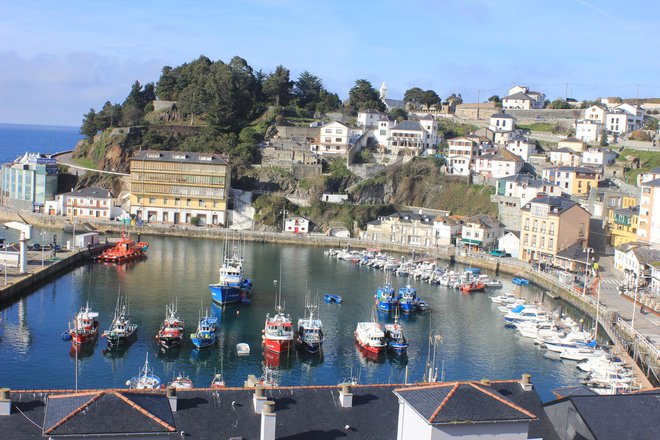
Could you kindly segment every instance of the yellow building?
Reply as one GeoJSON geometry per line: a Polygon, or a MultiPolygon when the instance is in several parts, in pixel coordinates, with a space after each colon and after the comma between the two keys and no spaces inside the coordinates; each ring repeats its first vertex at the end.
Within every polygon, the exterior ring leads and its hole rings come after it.
{"type": "Polygon", "coordinates": [[[230,184],[230,168],[228,162],[218,154],[165,151],[139,151],[131,159],[130,166],[131,182],[130,211],[138,220],[176,224],[185,223],[196,223],[200,225],[227,225],[227,201],[230,184]]]}
{"type": "Polygon", "coordinates": [[[521,232],[519,254],[521,260],[539,262],[570,268],[573,264],[568,262],[566,267],[565,260],[557,257],[562,257],[561,253],[574,245],[587,243],[589,235],[589,224],[590,214],[579,205],[567,198],[542,196],[534,199],[524,205],[521,209],[521,232]]]}
{"type": "Polygon", "coordinates": [[[542,170],[542,175],[543,179],[555,184],[563,190],[571,195],[578,196],[587,196],[592,188],[598,188],[599,172],[593,168],[585,167],[560,166],[542,170]]]}
{"type": "Polygon", "coordinates": [[[637,233],[639,218],[639,206],[631,207],[609,210],[608,221],[608,227],[610,235],[610,244],[615,247],[638,240],[637,233]]]}

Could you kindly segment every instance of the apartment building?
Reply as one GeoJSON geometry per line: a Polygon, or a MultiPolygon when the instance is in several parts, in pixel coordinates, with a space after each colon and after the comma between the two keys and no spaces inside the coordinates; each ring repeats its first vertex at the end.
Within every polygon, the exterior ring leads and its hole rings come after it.
{"type": "Polygon", "coordinates": [[[435,216],[411,212],[399,212],[380,218],[367,224],[367,230],[361,235],[364,239],[369,240],[414,245],[435,246],[436,244],[434,225],[434,220],[435,216]]]}
{"type": "Polygon", "coordinates": [[[564,259],[558,258],[561,252],[573,246],[584,246],[588,243],[590,214],[583,208],[569,199],[562,197],[540,196],[525,204],[521,209],[522,225],[519,254],[521,259],[525,261],[533,261],[547,263],[564,267],[564,259]]]}
{"type": "Polygon", "coordinates": [[[496,219],[484,214],[479,214],[465,219],[462,227],[461,236],[461,244],[467,248],[478,250],[488,250],[496,248],[498,243],[498,238],[505,234],[505,224],[496,219]]]}
{"type": "Polygon", "coordinates": [[[660,244],[660,179],[656,179],[651,181],[645,182],[640,186],[641,191],[640,200],[639,213],[638,238],[640,241],[647,242],[654,244],[660,244]]]}
{"type": "Polygon", "coordinates": [[[507,149],[502,148],[494,153],[485,154],[479,157],[476,161],[476,172],[488,179],[492,178],[497,179],[508,176],[518,175],[525,161],[518,156],[507,149]]]}
{"type": "Polygon", "coordinates": [[[542,171],[542,175],[543,179],[557,185],[570,195],[579,196],[583,196],[588,195],[591,188],[598,188],[599,172],[592,168],[584,167],[561,166],[559,167],[547,168],[542,171]]]}
{"type": "Polygon", "coordinates": [[[8,207],[33,212],[43,212],[46,202],[54,201],[58,183],[58,167],[55,159],[42,154],[27,153],[10,163],[2,164],[1,199],[1,204],[8,207]]]}
{"type": "Polygon", "coordinates": [[[109,220],[121,213],[121,209],[113,209],[114,196],[109,190],[97,187],[88,187],[57,195],[55,203],[54,211],[49,210],[48,214],[53,215],[61,215],[77,219],[98,219],[109,220]]]}
{"type": "Polygon", "coordinates": [[[131,189],[130,201],[131,205],[130,212],[139,220],[147,222],[159,222],[175,224],[227,225],[227,202],[230,186],[230,166],[224,158],[216,154],[167,151],[142,151],[137,153],[130,159],[131,189]]]}
{"type": "Polygon", "coordinates": [[[491,145],[488,139],[473,134],[454,138],[447,140],[448,146],[448,152],[446,160],[447,166],[447,174],[461,175],[465,176],[469,175],[475,164],[476,160],[482,153],[484,149],[491,145]]]}
{"type": "Polygon", "coordinates": [[[639,221],[639,206],[632,207],[622,208],[608,210],[608,230],[610,237],[610,245],[617,247],[624,244],[636,241],[638,238],[637,233],[639,221]]]}

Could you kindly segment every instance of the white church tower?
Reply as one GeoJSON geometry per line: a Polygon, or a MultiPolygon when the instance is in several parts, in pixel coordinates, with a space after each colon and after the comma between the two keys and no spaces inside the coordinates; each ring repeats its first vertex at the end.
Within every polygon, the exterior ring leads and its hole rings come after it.
{"type": "Polygon", "coordinates": [[[380,98],[384,103],[387,96],[388,89],[385,81],[384,80],[379,90],[380,94],[380,98]]]}

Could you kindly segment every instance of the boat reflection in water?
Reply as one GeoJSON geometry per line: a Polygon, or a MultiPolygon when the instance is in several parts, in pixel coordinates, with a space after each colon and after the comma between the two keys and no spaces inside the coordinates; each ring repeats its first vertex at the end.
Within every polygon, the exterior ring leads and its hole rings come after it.
{"type": "Polygon", "coordinates": [[[78,359],[82,359],[91,357],[94,353],[96,344],[85,344],[79,345],[71,344],[71,348],[69,352],[70,357],[76,359],[76,350],[78,359]]]}
{"type": "Polygon", "coordinates": [[[290,356],[288,352],[284,352],[278,353],[270,350],[264,349],[264,364],[269,368],[282,370],[291,368],[291,358],[294,356],[290,356]]]}
{"type": "Polygon", "coordinates": [[[385,351],[383,350],[376,352],[371,351],[364,349],[357,341],[355,342],[356,350],[359,359],[364,365],[363,361],[375,363],[383,363],[386,358],[385,351]]]}
{"type": "Polygon", "coordinates": [[[322,364],[324,360],[323,350],[313,354],[301,350],[297,352],[297,362],[303,364],[307,367],[314,367],[318,366],[322,364]]]}
{"type": "Polygon", "coordinates": [[[213,350],[200,350],[196,348],[190,349],[190,361],[196,363],[205,362],[211,359],[215,359],[217,353],[213,350]]]}

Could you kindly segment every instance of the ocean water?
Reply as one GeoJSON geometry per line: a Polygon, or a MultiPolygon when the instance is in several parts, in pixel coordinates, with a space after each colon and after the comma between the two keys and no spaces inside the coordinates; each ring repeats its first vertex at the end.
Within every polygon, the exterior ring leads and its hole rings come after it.
{"type": "Polygon", "coordinates": [[[67,150],[72,150],[78,141],[83,138],[79,131],[79,127],[35,125],[11,124],[0,123],[0,163],[10,162],[26,152],[50,154],[67,150]]]}

